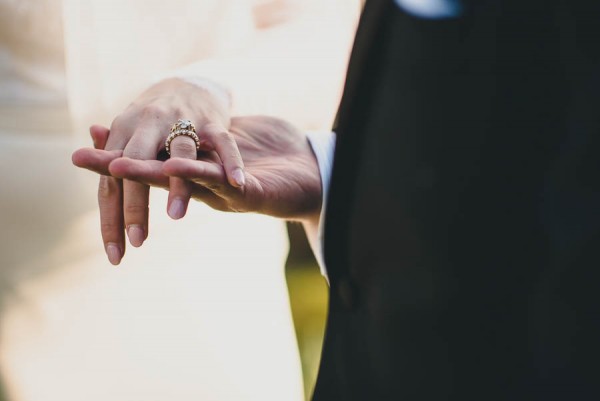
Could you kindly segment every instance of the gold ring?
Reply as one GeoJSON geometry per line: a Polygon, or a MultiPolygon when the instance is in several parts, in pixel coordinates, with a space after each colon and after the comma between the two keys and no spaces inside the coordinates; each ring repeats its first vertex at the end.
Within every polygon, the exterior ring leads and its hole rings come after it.
{"type": "Polygon", "coordinates": [[[200,150],[200,141],[198,136],[197,136],[195,128],[191,121],[186,119],[180,119],[171,127],[171,132],[165,141],[165,147],[166,151],[170,156],[170,145],[173,139],[177,137],[182,135],[187,136],[193,139],[196,145],[196,150],[200,150]]]}

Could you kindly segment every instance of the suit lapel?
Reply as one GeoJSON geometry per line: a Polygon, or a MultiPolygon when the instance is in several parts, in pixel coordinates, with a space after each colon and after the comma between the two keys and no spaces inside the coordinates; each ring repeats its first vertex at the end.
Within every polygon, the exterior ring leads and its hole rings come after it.
{"type": "Polygon", "coordinates": [[[344,120],[348,113],[355,98],[356,100],[356,93],[365,69],[369,56],[374,50],[372,44],[374,38],[379,30],[385,8],[390,4],[391,0],[369,0],[366,4],[362,13],[356,36],[351,55],[343,94],[342,98],[334,126],[334,131],[336,131],[340,121],[344,120]]]}
{"type": "Polygon", "coordinates": [[[369,0],[366,4],[361,19],[353,48],[344,91],[334,129],[337,135],[336,150],[325,223],[325,262],[332,285],[338,276],[343,275],[348,266],[347,253],[347,241],[349,230],[349,211],[352,204],[357,167],[359,162],[361,142],[364,131],[363,123],[371,105],[367,100],[378,79],[377,74],[378,60],[386,43],[384,34],[386,25],[386,13],[390,15],[391,7],[395,7],[392,0],[369,0]]]}

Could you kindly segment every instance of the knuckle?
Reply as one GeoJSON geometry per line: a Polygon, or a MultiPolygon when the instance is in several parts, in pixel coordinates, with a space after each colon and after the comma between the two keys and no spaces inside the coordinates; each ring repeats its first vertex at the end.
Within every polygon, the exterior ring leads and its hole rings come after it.
{"type": "Polygon", "coordinates": [[[118,193],[118,185],[115,179],[110,177],[102,176],[100,179],[98,187],[98,199],[103,200],[109,198],[118,193]]]}
{"type": "Polygon", "coordinates": [[[140,149],[131,147],[127,147],[123,152],[123,156],[133,159],[142,160],[148,159],[147,158],[143,151],[140,149]]]}
{"type": "Polygon", "coordinates": [[[204,125],[201,130],[203,135],[204,136],[212,140],[217,140],[223,136],[223,135],[228,134],[226,129],[222,125],[215,123],[209,122],[204,125]]]}
{"type": "Polygon", "coordinates": [[[233,137],[228,131],[222,129],[218,131],[216,131],[215,136],[219,141],[226,143],[235,143],[235,141],[233,137]]]}
{"type": "Polygon", "coordinates": [[[222,129],[221,125],[218,124],[213,122],[207,122],[201,129],[209,135],[213,135],[219,131],[223,130],[222,129]]]}
{"type": "Polygon", "coordinates": [[[123,114],[121,114],[114,118],[114,119],[111,124],[110,128],[111,132],[122,129],[124,126],[125,128],[127,117],[123,114]]]}
{"type": "Polygon", "coordinates": [[[143,216],[147,215],[148,211],[148,206],[141,205],[135,204],[127,204],[129,205],[125,205],[124,210],[125,214],[129,215],[138,216],[143,216]]]}
{"type": "Polygon", "coordinates": [[[102,221],[100,224],[101,232],[106,235],[112,233],[116,233],[121,230],[121,225],[118,223],[111,221],[102,221]]]}
{"type": "Polygon", "coordinates": [[[221,152],[227,152],[231,155],[235,157],[239,157],[239,152],[236,141],[232,134],[226,131],[221,131],[217,137],[217,142],[219,146],[221,152]]]}
{"type": "Polygon", "coordinates": [[[163,106],[153,103],[151,103],[144,106],[141,111],[141,115],[145,118],[150,119],[162,119],[168,115],[167,109],[163,106]]]}

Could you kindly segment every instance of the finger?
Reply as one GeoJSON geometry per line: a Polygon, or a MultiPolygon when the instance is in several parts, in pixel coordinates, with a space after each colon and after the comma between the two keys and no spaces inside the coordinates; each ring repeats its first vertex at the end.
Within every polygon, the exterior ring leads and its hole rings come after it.
{"type": "Polygon", "coordinates": [[[228,182],[234,187],[243,187],[245,184],[244,164],[236,142],[234,138],[222,125],[214,123],[208,123],[202,127],[202,136],[206,138],[212,145],[221,159],[228,182]]]}
{"type": "MultiPolygon", "coordinates": [[[[101,177],[98,189],[98,200],[101,224],[101,232],[106,252],[110,262],[114,265],[120,263],[125,251],[125,240],[123,212],[123,181],[110,176],[109,165],[115,158],[110,159],[100,149],[76,155],[82,159],[73,161],[82,161],[84,167],[107,176],[101,177]]],[[[113,122],[109,131],[98,125],[90,127],[90,134],[96,148],[103,148],[115,156],[121,157],[126,143],[128,130],[123,124],[124,118],[117,118],[113,122]]]]}
{"type": "Polygon", "coordinates": [[[138,182],[146,185],[165,189],[169,189],[169,177],[163,174],[162,169],[163,162],[155,160],[139,160],[127,158],[120,158],[113,161],[109,167],[109,171],[112,176],[119,178],[138,182]]]}
{"type": "MultiPolygon", "coordinates": [[[[174,219],[179,219],[185,216],[191,195],[191,190],[190,183],[183,179],[176,177],[170,177],[169,191],[169,195],[167,207],[167,212],[170,217],[174,219]]],[[[183,158],[192,160],[196,160],[197,151],[195,142],[192,138],[181,135],[172,140],[170,147],[171,157],[178,158],[183,158]]]]}
{"type": "Polygon", "coordinates": [[[194,161],[178,158],[174,158],[167,161],[163,164],[162,170],[165,175],[172,177],[177,177],[185,179],[209,189],[218,195],[224,197],[228,197],[232,196],[232,192],[237,190],[229,185],[223,167],[217,164],[198,160],[194,161]]]}
{"type": "MultiPolygon", "coordinates": [[[[125,113],[117,117],[112,123],[109,136],[106,145],[107,150],[123,149],[123,156],[138,159],[155,159],[160,145],[160,132],[164,119],[164,110],[154,106],[148,106],[138,113],[132,115],[125,113]]],[[[124,181],[122,187],[122,205],[120,209],[122,213],[127,234],[132,245],[138,247],[142,245],[148,234],[148,208],[149,190],[148,186],[134,182],[124,181]]]]}
{"type": "Polygon", "coordinates": [[[109,164],[114,160],[122,156],[122,151],[118,150],[112,151],[107,151],[88,148],[83,148],[76,151],[72,154],[72,161],[75,166],[87,169],[102,175],[110,175],[108,168],[109,164]]]}
{"type": "Polygon", "coordinates": [[[163,174],[184,179],[191,183],[192,197],[197,200],[203,202],[214,209],[222,211],[232,211],[231,202],[234,196],[233,192],[239,192],[240,190],[232,187],[228,184],[226,176],[221,165],[215,163],[178,158],[174,158],[164,162],[162,168],[163,174]]]}
{"type": "MultiPolygon", "coordinates": [[[[163,173],[162,169],[164,162],[150,160],[146,161],[124,158],[119,158],[110,164],[110,171],[112,176],[133,180],[155,187],[159,187],[165,189],[169,189],[170,182],[170,178],[163,173]]],[[[191,194],[196,200],[201,201],[218,210],[227,210],[227,204],[222,197],[217,196],[210,190],[202,186],[188,182],[190,188],[191,194]]]]}
{"type": "Polygon", "coordinates": [[[125,249],[125,242],[123,216],[121,212],[122,200],[121,180],[116,179],[108,176],[101,176],[100,179],[98,193],[98,199],[100,211],[101,227],[101,231],[106,253],[110,262],[114,265],[118,265],[123,257],[125,249]]]}
{"type": "MultiPolygon", "coordinates": [[[[135,247],[140,247],[148,236],[149,196],[149,186],[132,180],[125,179],[123,183],[123,209],[124,221],[129,242],[135,247]]],[[[141,160],[152,160],[156,158],[157,153],[156,138],[158,135],[158,127],[154,126],[148,126],[147,128],[143,126],[139,128],[125,148],[123,152],[124,157],[141,160]]]]}
{"type": "Polygon", "coordinates": [[[90,135],[92,138],[95,149],[105,149],[106,144],[110,133],[109,129],[103,126],[99,125],[92,125],[89,129],[90,135]]]}
{"type": "MultiPolygon", "coordinates": [[[[122,219],[120,194],[122,193],[121,188],[121,181],[110,177],[104,176],[100,178],[98,200],[100,208],[101,228],[101,233],[103,240],[106,254],[110,262],[114,265],[118,265],[122,259],[125,250],[124,231],[122,219]],[[111,204],[115,202],[118,204],[111,204]]],[[[89,162],[93,162],[90,166],[95,167],[94,170],[98,171],[102,174],[108,175],[108,167],[110,162],[114,160],[109,156],[113,156],[121,157],[122,151],[118,150],[111,152],[104,152],[109,135],[109,130],[105,127],[98,125],[92,125],[89,130],[95,149],[101,150],[101,152],[94,152],[90,154],[89,162]]]]}

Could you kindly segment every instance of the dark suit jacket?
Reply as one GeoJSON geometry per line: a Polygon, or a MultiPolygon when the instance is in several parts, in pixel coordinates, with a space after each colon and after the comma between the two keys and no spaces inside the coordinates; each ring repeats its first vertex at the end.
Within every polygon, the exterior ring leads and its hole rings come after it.
{"type": "Polygon", "coordinates": [[[358,32],[336,130],[338,137],[325,229],[325,258],[331,282],[329,313],[320,371],[314,401],[397,400],[600,400],[600,1],[571,0],[482,0],[467,2],[462,16],[453,19],[425,20],[406,14],[390,0],[368,0],[358,32]]]}

